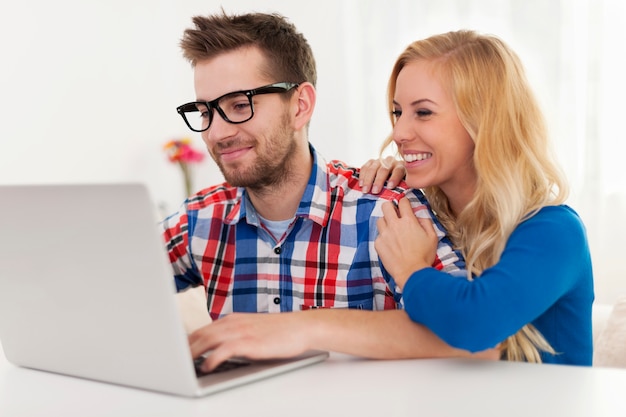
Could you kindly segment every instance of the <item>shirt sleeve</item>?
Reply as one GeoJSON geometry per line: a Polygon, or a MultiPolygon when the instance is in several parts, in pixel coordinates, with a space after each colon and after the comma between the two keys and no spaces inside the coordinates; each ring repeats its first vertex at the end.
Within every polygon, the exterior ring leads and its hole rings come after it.
{"type": "Polygon", "coordinates": [[[182,209],[180,211],[170,216],[161,222],[162,232],[168,255],[173,271],[177,291],[182,291],[188,288],[203,285],[202,277],[197,269],[191,259],[189,248],[189,243],[190,227],[186,210],[182,209]]]}
{"type": "Polygon", "coordinates": [[[590,258],[584,226],[574,211],[565,206],[551,206],[543,209],[534,216],[523,222],[513,231],[497,264],[483,271],[482,275],[471,281],[453,276],[432,268],[423,269],[412,274],[405,286],[403,296],[405,309],[413,321],[424,324],[451,346],[475,352],[493,347],[541,315],[576,285],[580,276],[581,263],[590,258]]]}

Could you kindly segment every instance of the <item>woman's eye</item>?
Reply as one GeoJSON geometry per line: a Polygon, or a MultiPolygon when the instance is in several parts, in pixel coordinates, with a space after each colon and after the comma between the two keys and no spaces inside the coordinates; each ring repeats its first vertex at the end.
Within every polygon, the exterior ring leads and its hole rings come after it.
{"type": "Polygon", "coordinates": [[[426,117],[432,115],[432,111],[425,109],[419,109],[421,110],[417,110],[416,114],[420,117],[426,117]]]}

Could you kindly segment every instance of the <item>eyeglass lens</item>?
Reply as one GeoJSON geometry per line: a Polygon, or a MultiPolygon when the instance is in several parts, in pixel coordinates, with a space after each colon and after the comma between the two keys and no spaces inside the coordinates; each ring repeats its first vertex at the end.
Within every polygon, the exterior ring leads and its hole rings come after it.
{"type": "MultiPolygon", "coordinates": [[[[229,94],[223,97],[216,103],[218,112],[230,122],[237,123],[245,122],[251,118],[253,113],[251,97],[244,93],[236,92],[238,93],[229,94]]],[[[215,114],[211,114],[214,109],[210,109],[206,104],[200,103],[191,103],[181,109],[191,128],[198,131],[206,130],[210,124],[215,114]]]]}

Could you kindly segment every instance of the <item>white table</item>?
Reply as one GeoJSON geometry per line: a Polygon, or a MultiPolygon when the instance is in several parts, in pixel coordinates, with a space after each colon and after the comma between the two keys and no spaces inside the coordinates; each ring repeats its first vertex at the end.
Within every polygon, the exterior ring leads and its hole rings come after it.
{"type": "Polygon", "coordinates": [[[28,416],[69,417],[200,416],[204,417],[227,416],[273,417],[282,416],[378,416],[462,416],[504,416],[597,417],[626,416],[626,369],[590,368],[499,362],[486,362],[448,359],[439,360],[373,361],[333,353],[326,362],[198,399],[188,399],[16,367],[8,362],[0,347],[0,417],[28,416]]]}

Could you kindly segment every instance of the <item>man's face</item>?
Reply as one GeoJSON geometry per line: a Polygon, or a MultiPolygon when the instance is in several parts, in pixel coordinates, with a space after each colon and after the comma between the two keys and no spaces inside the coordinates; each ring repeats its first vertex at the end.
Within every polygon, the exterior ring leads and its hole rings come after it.
{"type": "MultiPolygon", "coordinates": [[[[290,104],[284,94],[262,94],[253,96],[254,116],[249,120],[240,124],[227,123],[215,109],[209,130],[202,132],[202,137],[210,154],[221,170],[227,182],[232,185],[256,189],[276,185],[288,176],[290,156],[294,153],[296,142],[291,114],[289,110],[290,104]]],[[[212,59],[198,62],[194,70],[194,82],[197,101],[210,101],[230,92],[253,89],[284,80],[268,79],[260,74],[264,58],[256,48],[244,48],[235,51],[224,53],[212,59]]]]}

